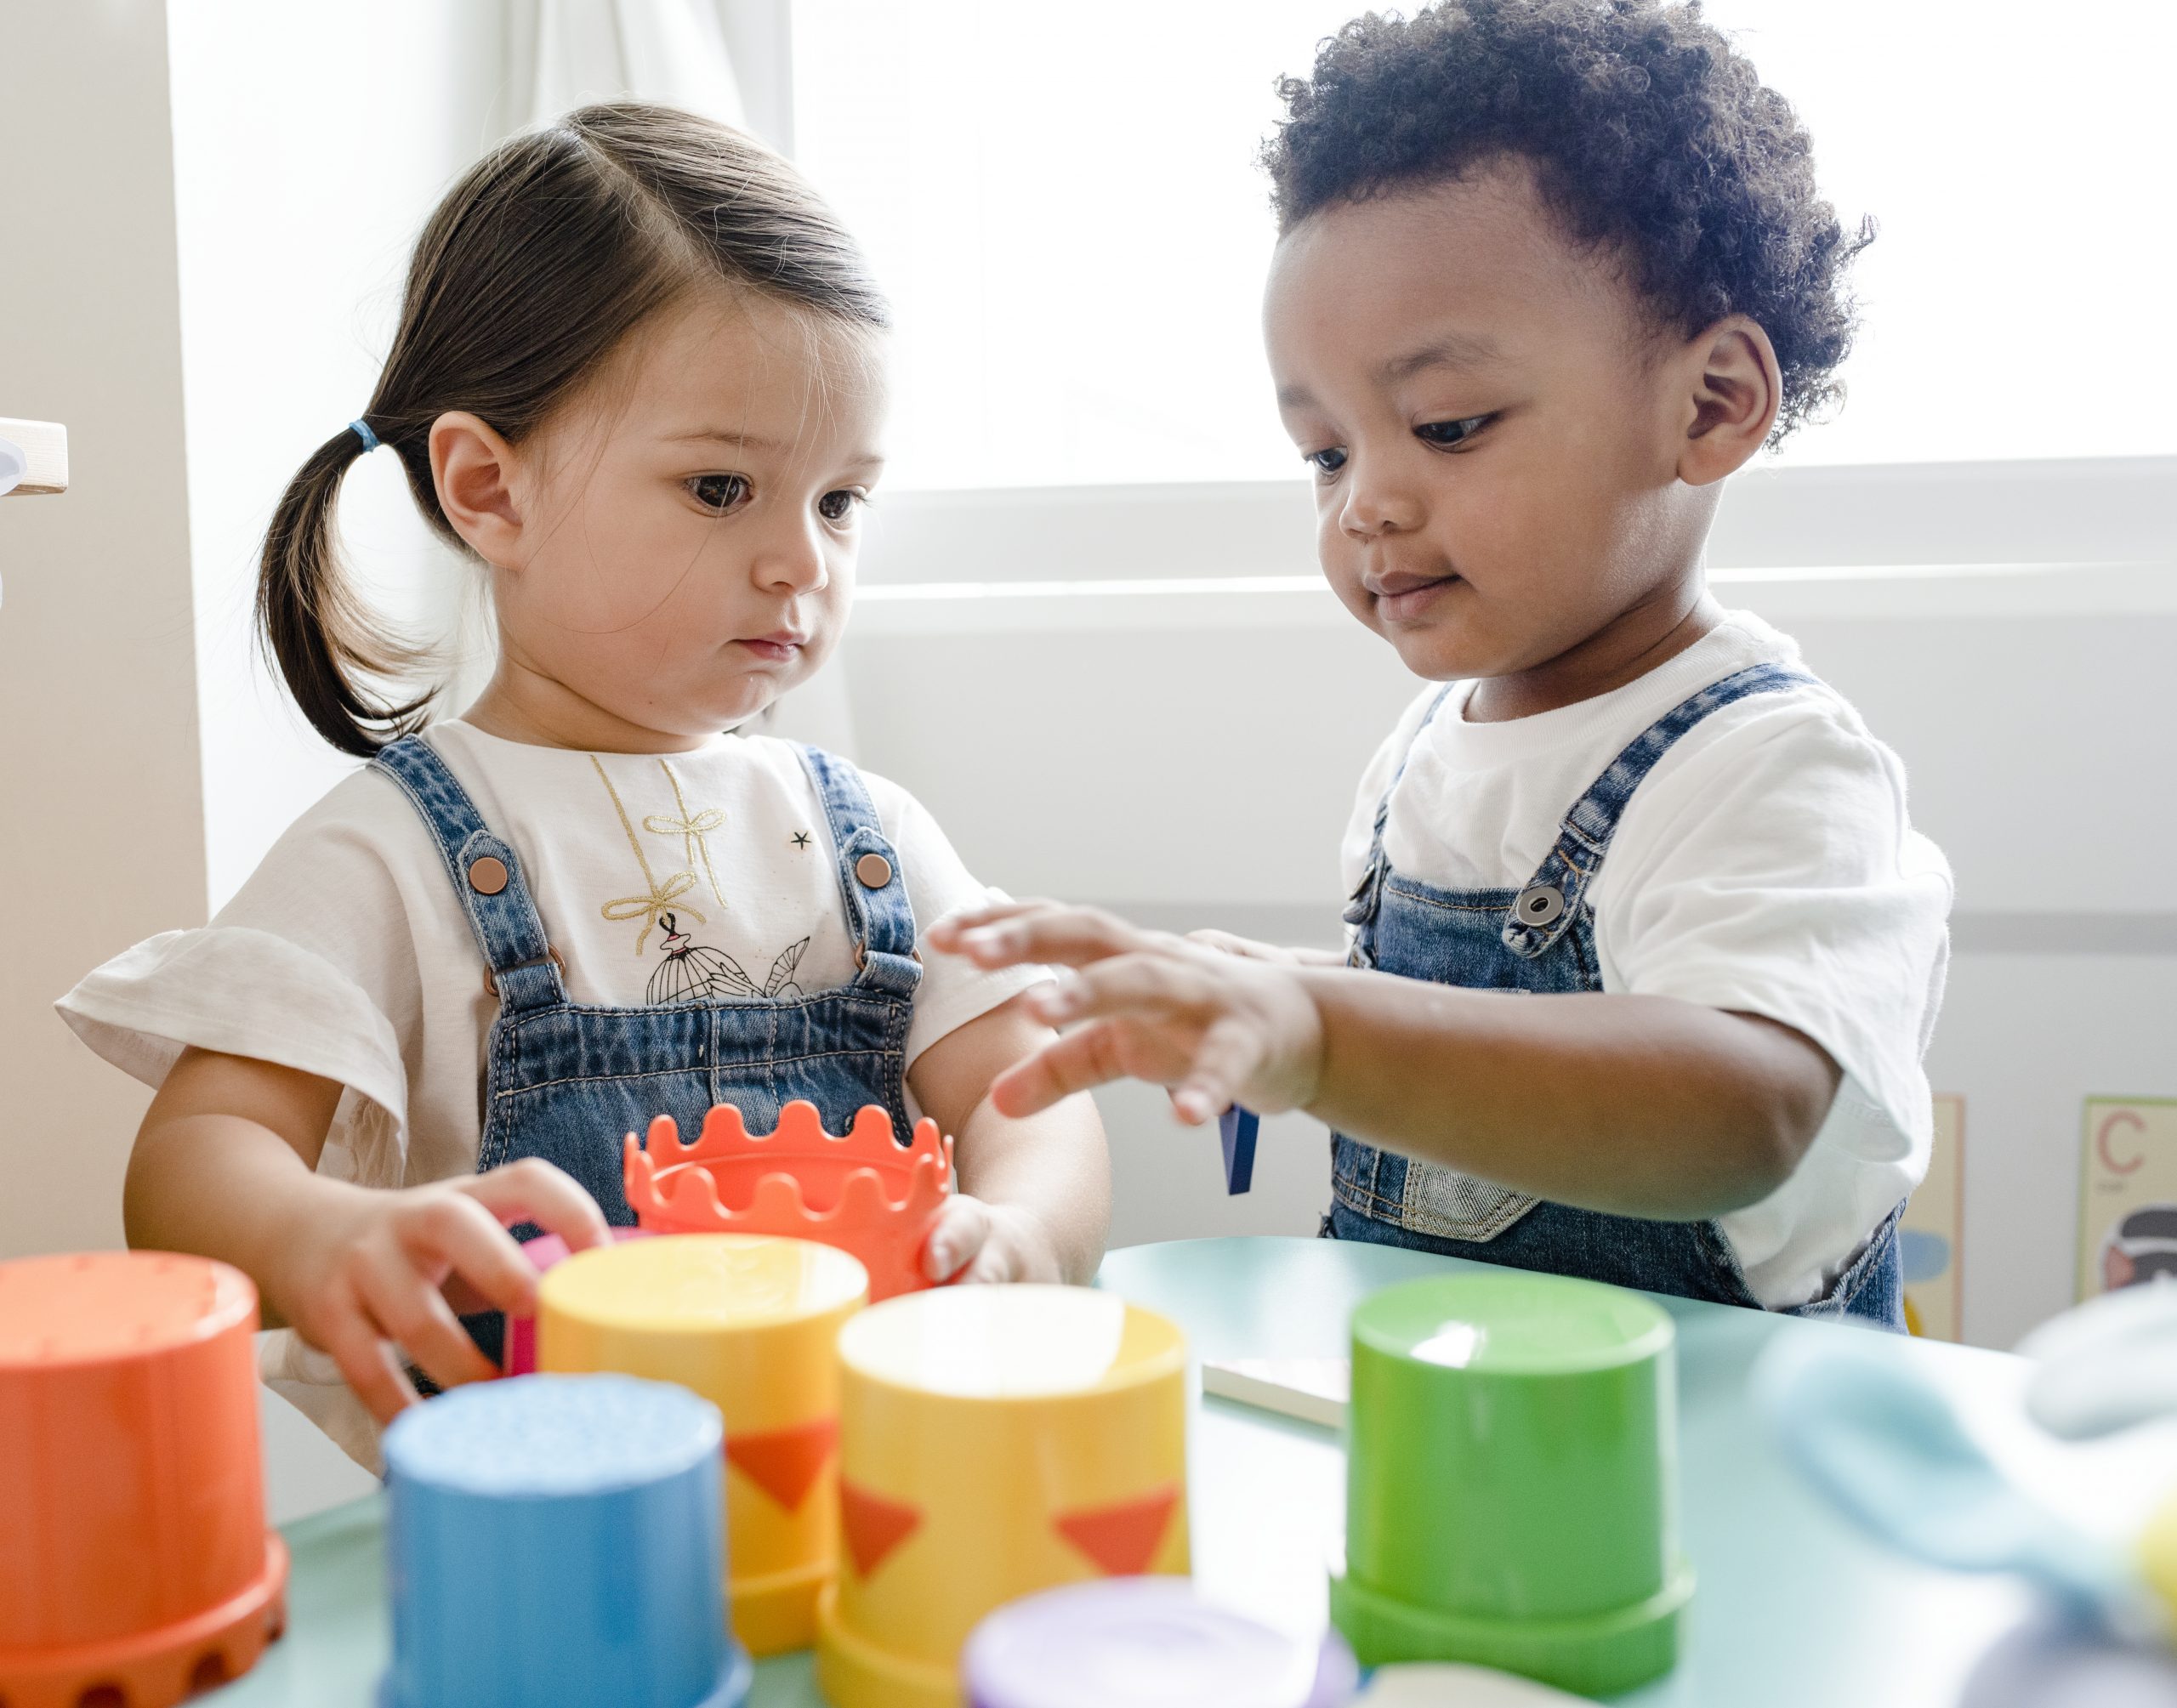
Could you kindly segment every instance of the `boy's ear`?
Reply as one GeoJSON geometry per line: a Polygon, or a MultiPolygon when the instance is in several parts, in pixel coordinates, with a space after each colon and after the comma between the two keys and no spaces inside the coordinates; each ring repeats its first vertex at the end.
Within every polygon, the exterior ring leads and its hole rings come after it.
{"type": "Polygon", "coordinates": [[[1690,384],[1686,397],[1685,438],[1677,468],[1680,478],[1692,486],[1713,484],[1744,466],[1761,448],[1774,425],[1782,401],[1781,372],[1771,339],[1759,325],[1746,316],[1733,315],[1706,329],[1686,345],[1690,384]]]}
{"type": "Polygon", "coordinates": [[[454,530],[487,564],[498,568],[519,568],[523,519],[516,493],[516,457],[512,446],[491,425],[467,411],[451,411],[437,417],[429,433],[429,449],[435,489],[441,508],[454,530]]]}

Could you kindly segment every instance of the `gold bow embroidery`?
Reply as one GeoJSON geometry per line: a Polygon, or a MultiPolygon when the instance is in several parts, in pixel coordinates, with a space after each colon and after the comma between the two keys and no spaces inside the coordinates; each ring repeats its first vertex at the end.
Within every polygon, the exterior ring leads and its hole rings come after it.
{"type": "MultiPolygon", "coordinates": [[[[625,809],[598,758],[591,754],[592,763],[611,800],[642,871],[647,888],[646,894],[606,901],[600,911],[605,919],[616,922],[640,917],[645,922],[638,939],[637,955],[642,955],[650,933],[658,926],[661,914],[696,882],[695,872],[687,869],[671,875],[661,884],[651,868],[625,809]]],[[[684,905],[679,909],[701,923],[708,923],[706,917],[696,909],[684,905]]]]}
{"type": "Polygon", "coordinates": [[[691,816],[677,775],[665,759],[658,761],[672,787],[679,811],[678,818],[660,814],[645,816],[643,828],[655,834],[683,837],[684,860],[692,868],[699,860],[720,907],[726,904],[708,850],[707,835],[723,827],[726,820],[721,810],[712,807],[691,816]]]}

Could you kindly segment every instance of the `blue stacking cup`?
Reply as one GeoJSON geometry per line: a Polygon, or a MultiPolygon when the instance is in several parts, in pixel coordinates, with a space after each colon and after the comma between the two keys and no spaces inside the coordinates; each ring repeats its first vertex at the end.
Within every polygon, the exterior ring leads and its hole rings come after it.
{"type": "Polygon", "coordinates": [[[611,1375],[534,1375],[463,1386],[404,1413],[385,1434],[394,1659],[380,1692],[380,1708],[738,1708],[747,1694],[752,1666],[725,1626],[721,1519],[722,1426],[717,1408],[679,1387],[611,1375]]]}

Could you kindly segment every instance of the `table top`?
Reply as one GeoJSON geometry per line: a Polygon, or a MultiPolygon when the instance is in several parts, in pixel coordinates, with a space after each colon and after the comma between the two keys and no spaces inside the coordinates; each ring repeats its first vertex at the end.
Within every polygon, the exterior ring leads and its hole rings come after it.
{"type": "MultiPolygon", "coordinates": [[[[1955,1701],[1976,1660],[2031,1610],[2021,1586],[1928,1571],[1877,1550],[1809,1495],[1781,1459],[1748,1399],[1748,1373],[1759,1353],[1782,1339],[1871,1331],[1675,1299],[1658,1299],[1677,1320],[1684,1538],[1698,1580],[1680,1665],[1668,1679],[1619,1700],[1644,1708],[1762,1703],[1765,1708],[1917,1708],[1955,1701]]],[[[1326,1620],[1326,1562],[1343,1535],[1344,1462],[1334,1433],[1213,1398],[1201,1400],[1189,1444],[1195,1578],[1208,1594],[1294,1631],[1320,1631],[1326,1620]]],[[[1097,1283],[1180,1323],[1196,1358],[1343,1357],[1350,1308],[1373,1290],[1416,1275],[1483,1267],[1383,1246],[1298,1239],[1240,1238],[1175,1242],[1111,1252],[1097,1283]]],[[[387,1655],[381,1502],[376,1495],[288,1526],[293,1563],[287,1632],[247,1677],[207,1699],[225,1708],[366,1708],[387,1655]]],[[[1878,1335],[1888,1354],[1915,1361],[1971,1407],[2000,1406],[2016,1392],[2021,1365],[2009,1355],[1878,1335]]],[[[807,1655],[792,1655],[760,1665],[753,1701],[762,1708],[820,1708],[807,1655]]]]}

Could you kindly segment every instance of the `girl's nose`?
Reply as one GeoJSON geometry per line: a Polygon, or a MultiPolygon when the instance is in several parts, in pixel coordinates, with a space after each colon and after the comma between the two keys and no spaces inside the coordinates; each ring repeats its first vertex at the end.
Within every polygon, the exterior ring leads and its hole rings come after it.
{"type": "Polygon", "coordinates": [[[787,529],[768,542],[752,568],[759,586],[799,593],[815,593],[827,585],[829,578],[823,542],[812,529],[787,529]]]}
{"type": "Polygon", "coordinates": [[[1420,528],[1424,520],[1423,507],[1415,491],[1399,479],[1396,471],[1378,463],[1361,464],[1355,458],[1339,514],[1339,526],[1349,536],[1364,540],[1394,533],[1410,532],[1420,528]]]}

